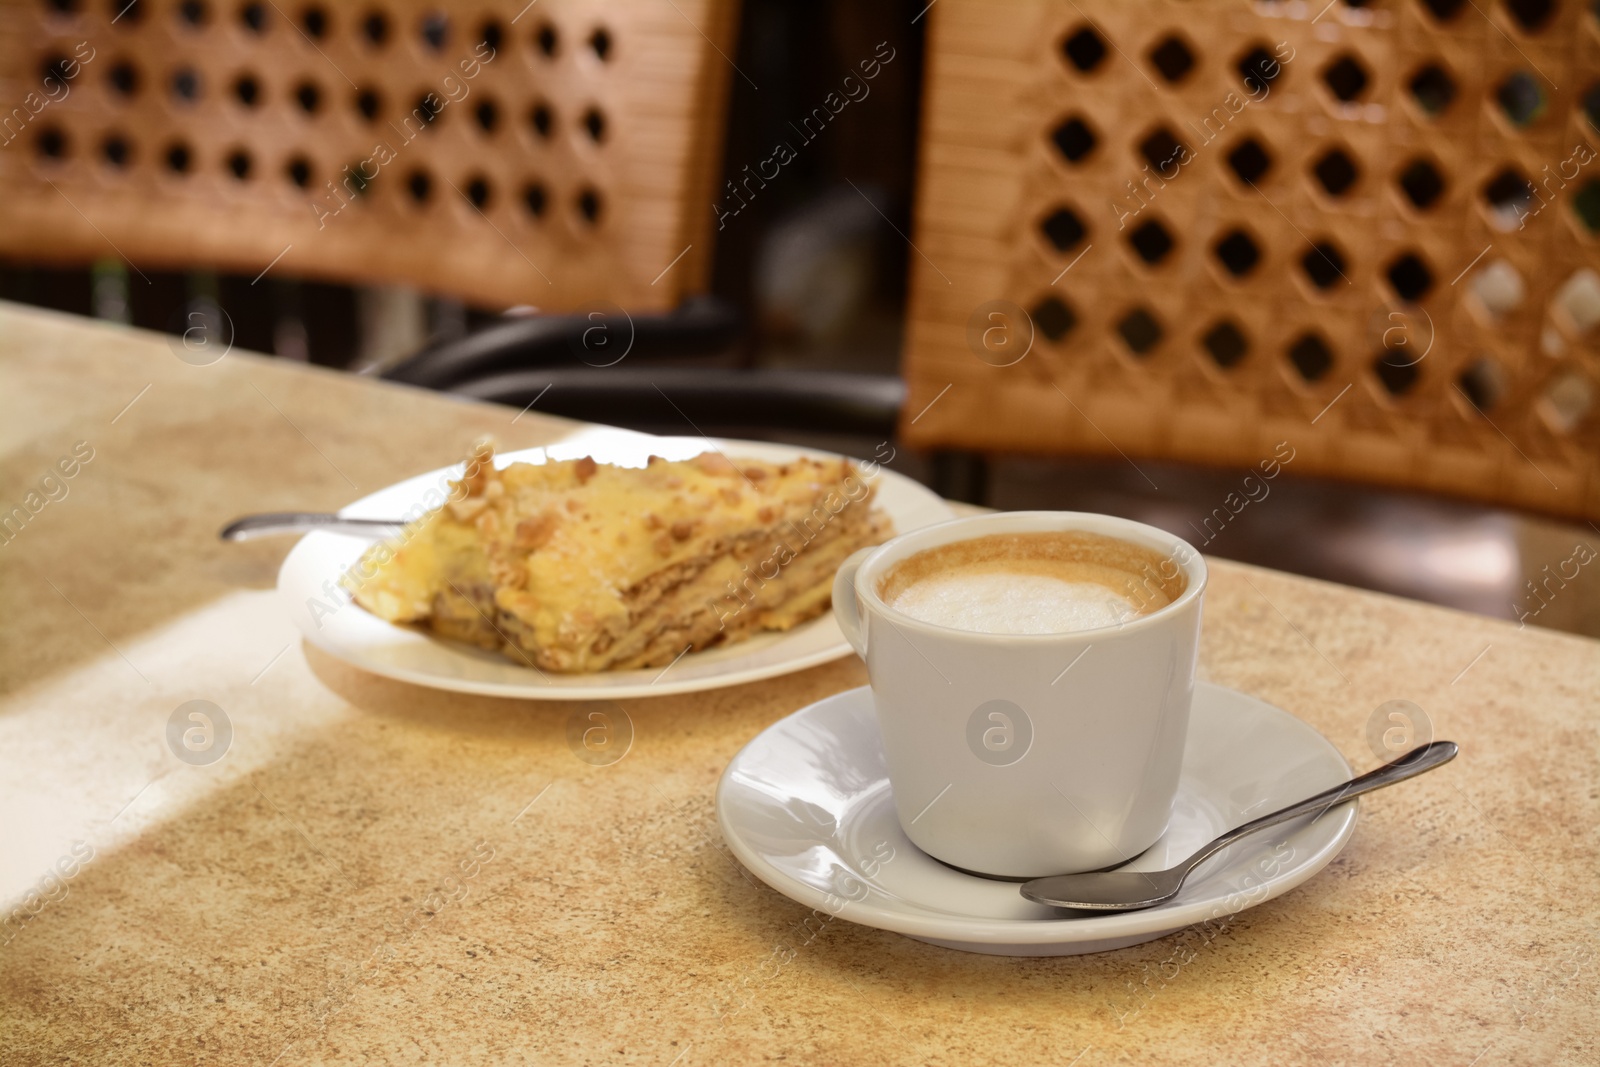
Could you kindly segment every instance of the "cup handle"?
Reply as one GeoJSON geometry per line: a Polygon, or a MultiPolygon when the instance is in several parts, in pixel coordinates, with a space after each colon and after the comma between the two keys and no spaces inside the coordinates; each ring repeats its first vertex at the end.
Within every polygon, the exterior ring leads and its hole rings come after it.
{"type": "Polygon", "coordinates": [[[858,655],[864,659],[866,655],[865,635],[862,628],[856,591],[856,574],[863,562],[876,546],[870,546],[854,552],[839,566],[834,579],[832,594],[832,607],[835,618],[846,639],[858,655]]]}

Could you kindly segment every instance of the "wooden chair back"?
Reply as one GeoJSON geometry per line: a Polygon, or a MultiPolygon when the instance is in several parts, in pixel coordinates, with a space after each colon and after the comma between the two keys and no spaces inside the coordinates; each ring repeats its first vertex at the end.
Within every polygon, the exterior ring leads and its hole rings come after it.
{"type": "Polygon", "coordinates": [[[736,13],[732,0],[540,0],[520,8],[459,0],[0,0],[8,31],[0,40],[0,255],[68,265],[114,254],[138,268],[214,268],[252,275],[270,270],[346,282],[406,284],[485,306],[530,305],[564,311],[601,299],[631,309],[666,310],[705,284],[709,261],[709,230],[736,13]]]}
{"type": "Polygon", "coordinates": [[[1573,0],[1294,0],[1119,0],[1114,4],[942,0],[932,9],[905,372],[910,392],[901,430],[913,445],[995,451],[1098,453],[1256,467],[1287,441],[1293,471],[1428,490],[1600,520],[1600,8],[1573,0]]]}

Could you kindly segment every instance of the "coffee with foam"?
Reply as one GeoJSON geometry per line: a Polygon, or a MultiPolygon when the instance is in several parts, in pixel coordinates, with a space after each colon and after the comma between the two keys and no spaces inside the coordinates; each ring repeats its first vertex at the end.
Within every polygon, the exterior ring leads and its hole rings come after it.
{"type": "Polygon", "coordinates": [[[1186,585],[1182,575],[1163,577],[1165,558],[1158,552],[1111,537],[1079,531],[990,535],[924,550],[894,564],[877,585],[880,598],[892,608],[920,621],[964,631],[1017,635],[1067,633],[1114,626],[1165,607],[1181,595],[1186,585]]]}

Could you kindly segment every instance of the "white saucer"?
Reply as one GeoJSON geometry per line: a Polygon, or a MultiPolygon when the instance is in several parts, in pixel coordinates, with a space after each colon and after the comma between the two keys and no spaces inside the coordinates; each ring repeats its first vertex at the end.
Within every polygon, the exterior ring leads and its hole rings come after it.
{"type": "MultiPolygon", "coordinates": [[[[418,628],[393,625],[352,604],[337,583],[372,542],[369,538],[317,530],[305,536],[286,557],[278,578],[278,592],[286,611],[308,640],[325,651],[363,670],[431,688],[515,698],[594,700],[663,695],[732,686],[797,671],[847,655],[851,651],[830,611],[783,633],[763,633],[741,642],[689,654],[668,667],[580,674],[544,673],[495,653],[439,638],[418,628]]],[[[782,444],[689,437],[659,437],[608,427],[587,427],[548,447],[496,455],[496,466],[591,456],[599,462],[642,467],[651,455],[684,460],[713,448],[737,459],[746,457],[782,463],[799,457],[834,458],[831,453],[782,444]]],[[[953,518],[953,511],[936,493],[881,465],[875,472],[876,501],[899,533],[953,518]]],[[[342,509],[347,517],[388,518],[405,514],[460,476],[462,463],[390,485],[342,509]]]]}
{"type": "MultiPolygon", "coordinates": [[[[1015,884],[961,873],[920,852],[902,832],[894,810],[870,690],[862,686],[810,705],[765,729],[731,761],[718,784],[717,809],[722,833],[739,861],[775,890],[821,912],[950,948],[990,954],[1041,956],[1086,954],[1138,944],[1207,920],[1216,920],[1280,895],[1312,877],[1336,856],[1354,832],[1358,801],[1262,831],[1223,851],[1195,870],[1176,899],[1152,909],[1110,914],[1060,911],[1024,900],[1015,884]]],[[[1329,741],[1295,717],[1256,698],[1202,682],[1196,691],[1178,796],[1166,835],[1125,869],[1163,870],[1231,827],[1349,779],[1351,768],[1329,741]]]]}

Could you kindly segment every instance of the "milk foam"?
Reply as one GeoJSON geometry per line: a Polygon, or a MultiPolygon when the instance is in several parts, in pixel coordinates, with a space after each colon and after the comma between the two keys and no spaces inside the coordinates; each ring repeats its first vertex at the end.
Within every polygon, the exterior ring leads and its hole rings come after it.
{"type": "Polygon", "coordinates": [[[958,571],[921,580],[902,591],[891,603],[895,609],[921,621],[966,631],[1002,634],[1055,634],[1114,626],[1138,614],[1135,604],[1106,586],[1093,582],[1073,582],[1043,575],[998,571],[958,571]]]}

